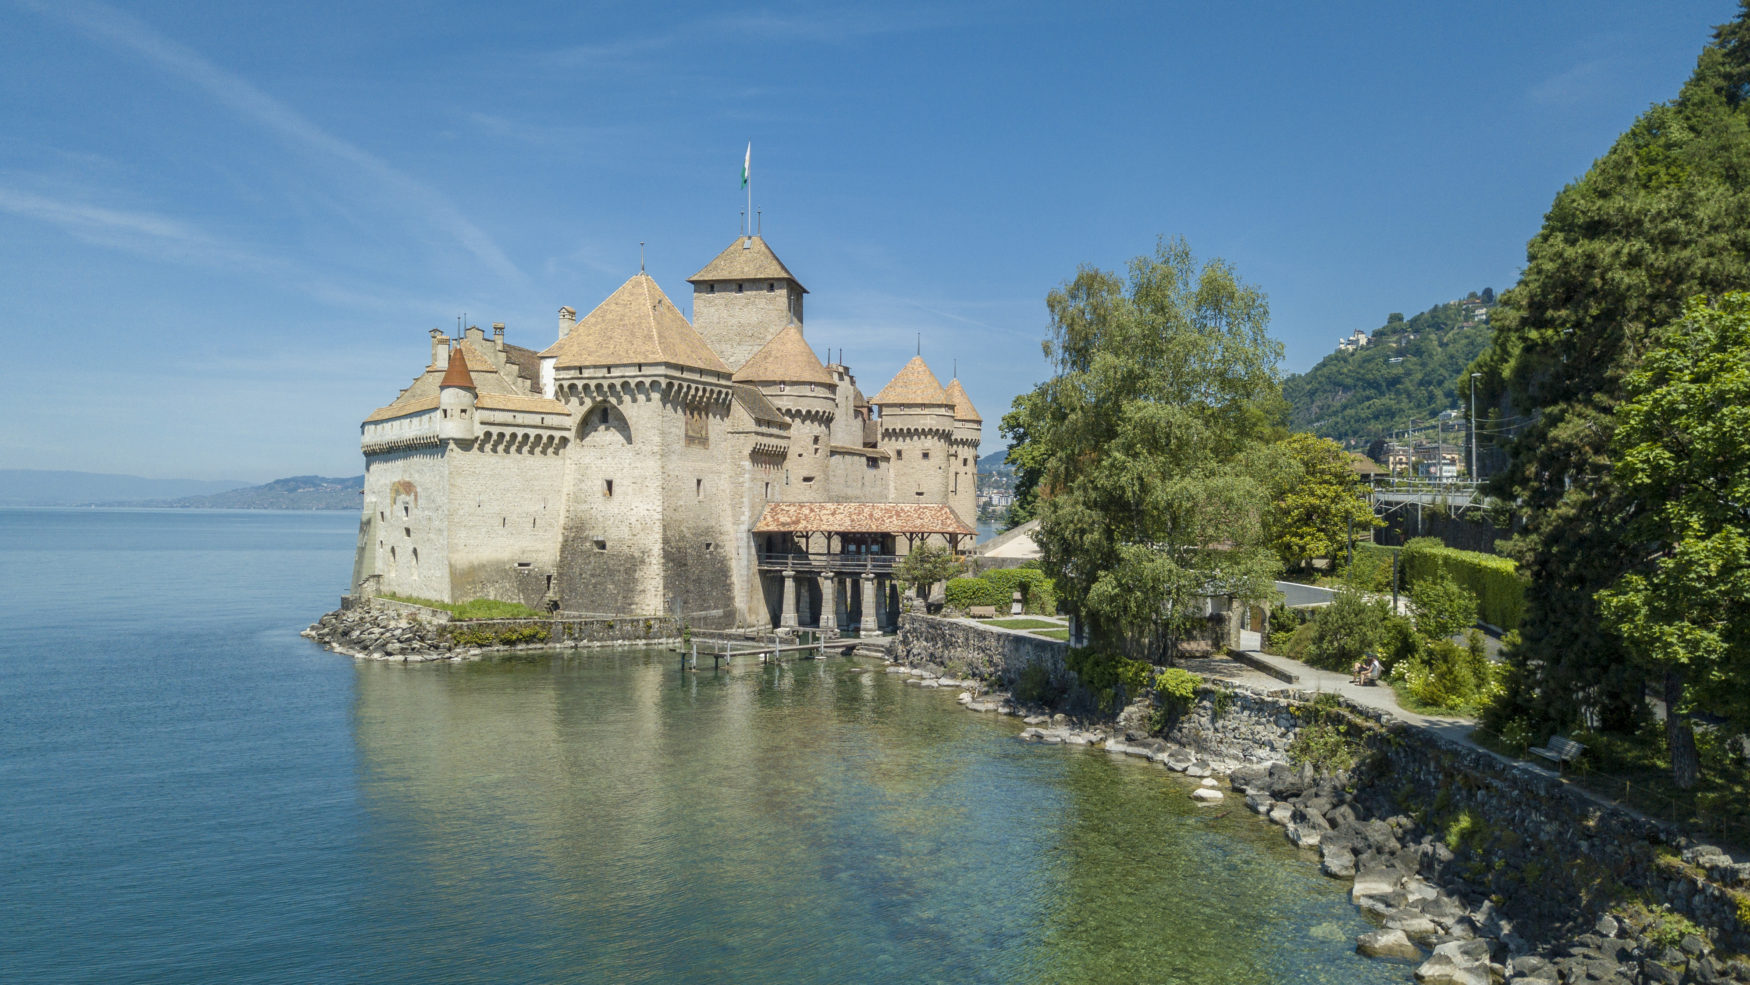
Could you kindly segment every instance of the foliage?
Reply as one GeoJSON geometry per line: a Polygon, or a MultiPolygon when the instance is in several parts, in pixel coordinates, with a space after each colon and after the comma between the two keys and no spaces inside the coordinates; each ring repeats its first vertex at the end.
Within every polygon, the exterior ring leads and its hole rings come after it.
{"type": "Polygon", "coordinates": [[[1151,665],[1145,662],[1129,659],[1111,650],[1088,648],[1071,648],[1066,656],[1066,667],[1076,674],[1081,683],[1103,708],[1114,708],[1141,695],[1150,683],[1151,665]]]}
{"type": "Polygon", "coordinates": [[[1164,704],[1175,709],[1180,713],[1190,708],[1195,701],[1197,690],[1203,679],[1198,675],[1178,667],[1168,667],[1159,672],[1154,678],[1154,689],[1164,704]]]}
{"type": "Polygon", "coordinates": [[[1024,666],[1018,675],[1012,690],[1014,699],[1025,704],[1050,705],[1056,702],[1061,696],[1061,690],[1053,680],[1047,667],[1040,663],[1034,662],[1024,666]]]}
{"type": "Polygon", "coordinates": [[[1325,669],[1347,671],[1367,654],[1376,651],[1381,640],[1386,620],[1390,614],[1389,602],[1383,599],[1369,598],[1354,589],[1344,587],[1337,591],[1332,603],[1320,609],[1313,621],[1314,628],[1304,659],[1313,666],[1325,669]]]}
{"type": "Polygon", "coordinates": [[[946,546],[926,542],[915,546],[894,567],[894,577],[901,582],[912,585],[921,595],[936,583],[954,577],[964,568],[964,561],[946,546]]]}
{"type": "Polygon", "coordinates": [[[377,597],[446,611],[458,619],[542,618],[542,614],[522,604],[482,598],[472,599],[462,603],[448,603],[415,597],[384,594],[377,597]]]}
{"type": "Polygon", "coordinates": [[[1449,576],[1442,572],[1436,576],[1417,580],[1410,590],[1410,605],[1417,631],[1429,640],[1445,640],[1473,626],[1477,617],[1477,598],[1461,587],[1449,576]]]}
{"type": "Polygon", "coordinates": [[[1448,849],[1455,852],[1465,848],[1473,848],[1486,841],[1489,833],[1488,825],[1468,809],[1461,809],[1446,826],[1444,841],[1448,849]]]}
{"type": "Polygon", "coordinates": [[[1022,592],[1024,612],[1053,615],[1057,608],[1057,598],[1054,585],[1044,572],[1036,568],[988,569],[978,576],[951,579],[945,587],[945,603],[953,608],[967,609],[973,606],[994,606],[1000,612],[1008,612],[1016,588],[1022,592]]]}
{"type": "Polygon", "coordinates": [[[1349,455],[1335,442],[1304,433],[1290,434],[1280,445],[1287,454],[1290,466],[1276,476],[1271,508],[1265,516],[1266,531],[1273,548],[1286,567],[1308,569],[1313,559],[1344,557],[1351,536],[1361,535],[1384,523],[1375,516],[1366,496],[1366,485],[1350,465],[1349,455]]]}
{"type": "Polygon", "coordinates": [[[1465,368],[1488,346],[1492,333],[1486,321],[1466,326],[1461,305],[1445,302],[1406,320],[1395,312],[1372,335],[1372,343],[1356,350],[1331,352],[1306,373],[1287,377],[1283,382],[1283,395],[1290,407],[1290,427],[1333,439],[1348,447],[1363,447],[1377,438],[1419,422],[1430,422],[1439,412],[1463,405],[1456,381],[1465,375],[1465,368]]]}
{"type": "Polygon", "coordinates": [[[1056,622],[1033,618],[990,619],[985,624],[993,627],[1016,630],[1027,630],[1049,628],[1060,628],[1060,624],[1056,622]]]}
{"type": "Polygon", "coordinates": [[[1344,571],[1344,580],[1352,587],[1362,591],[1390,593],[1392,586],[1393,561],[1399,549],[1365,542],[1359,542],[1354,545],[1353,561],[1344,571]]]}
{"type": "Polygon", "coordinates": [[[1520,646],[1509,653],[1526,683],[1496,715],[1503,719],[1527,715],[1543,723],[1572,723],[1595,712],[1612,731],[1632,730],[1645,713],[1646,663],[1626,658],[1623,638],[1599,617],[1596,595],[1646,559],[1645,546],[1621,535],[1646,507],[1612,469],[1610,456],[1624,384],[1680,316],[1684,302],[1693,295],[1719,296],[1750,283],[1750,107],[1740,99],[1750,68],[1750,47],[1740,43],[1750,19],[1744,10],[1718,31],[1675,100],[1650,107],[1583,176],[1558,193],[1529,249],[1521,281],[1499,297],[1492,345],[1472,368],[1482,374],[1477,402],[1494,419],[1478,422],[1486,433],[1523,420],[1508,448],[1509,466],[1496,478],[1494,493],[1521,506],[1524,530],[1505,544],[1530,577],[1520,646]]]}
{"type": "Polygon", "coordinates": [[[1296,712],[1304,718],[1287,751],[1290,761],[1296,765],[1309,764],[1320,773],[1347,771],[1354,767],[1360,758],[1362,747],[1355,723],[1341,708],[1334,695],[1323,694],[1296,712]]]}
{"type": "Polygon", "coordinates": [[[1412,657],[1398,661],[1392,669],[1390,679],[1411,710],[1474,714],[1495,697],[1497,678],[1480,645],[1462,647],[1442,638],[1429,643],[1412,657]]]}
{"type": "Polygon", "coordinates": [[[550,627],[544,626],[511,626],[501,627],[451,628],[448,633],[450,639],[456,646],[500,646],[531,642],[545,642],[551,639],[550,627]]]}
{"type": "Polygon", "coordinates": [[[1212,592],[1251,602],[1269,597],[1277,560],[1261,536],[1271,479],[1283,466],[1281,454],[1267,451],[1280,401],[1275,371],[1282,347],[1266,334],[1268,307],[1263,295],[1220,260],[1199,265],[1183,240],[1162,240],[1154,256],[1133,259],[1125,276],[1088,267],[1047,297],[1052,334],[1043,346],[1054,376],[1017,399],[1002,428],[1015,440],[1010,455],[1020,475],[1035,469],[1040,545],[1045,566],[1069,610],[1085,618],[1096,637],[1135,655],[1156,657],[1197,627],[1202,599],[1212,592]]]}
{"type": "Polygon", "coordinates": [[[1416,538],[1407,543],[1400,556],[1401,580],[1408,588],[1429,580],[1449,578],[1476,598],[1477,614],[1484,622],[1509,630],[1519,625],[1525,605],[1527,582],[1512,559],[1499,556],[1444,547],[1434,538],[1416,538]]]}
{"type": "Polygon", "coordinates": [[[1697,709],[1724,716],[1738,732],[1750,726],[1750,578],[1750,294],[1731,293],[1711,307],[1698,297],[1688,304],[1685,319],[1624,383],[1626,401],[1617,408],[1614,477],[1636,506],[1630,537],[1643,556],[1598,602],[1605,620],[1649,671],[1666,682],[1667,701],[1676,713],[1668,718],[1668,743],[1678,786],[1694,787],[1698,762],[1687,717],[1697,709]]]}

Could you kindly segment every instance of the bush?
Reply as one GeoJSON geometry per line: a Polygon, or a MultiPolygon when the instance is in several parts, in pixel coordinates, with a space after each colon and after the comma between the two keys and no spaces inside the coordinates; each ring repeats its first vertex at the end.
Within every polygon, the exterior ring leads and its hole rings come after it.
{"type": "Polygon", "coordinates": [[[1345,580],[1351,587],[1368,592],[1390,592],[1394,558],[1398,552],[1393,548],[1367,543],[1356,543],[1353,561],[1344,573],[1345,580]]]}
{"type": "Polygon", "coordinates": [[[1346,587],[1338,590],[1332,603],[1319,611],[1312,624],[1314,628],[1303,659],[1317,668],[1335,670],[1347,670],[1369,653],[1377,649],[1385,623],[1390,614],[1389,602],[1382,599],[1367,599],[1357,590],[1346,587]]]}
{"type": "Polygon", "coordinates": [[[944,589],[945,605],[964,610],[976,606],[1005,606],[1008,601],[1006,597],[999,598],[999,592],[995,585],[983,578],[971,577],[962,577],[949,580],[944,589]]]}
{"type": "Polygon", "coordinates": [[[1076,674],[1081,683],[1103,708],[1112,708],[1119,704],[1120,691],[1124,701],[1134,700],[1149,686],[1151,666],[1144,662],[1126,658],[1114,652],[1092,648],[1071,648],[1066,656],[1066,666],[1076,674]]]}
{"type": "Polygon", "coordinates": [[[1444,547],[1436,538],[1416,538],[1407,543],[1401,553],[1402,574],[1406,583],[1413,586],[1445,575],[1476,597],[1479,617],[1485,622],[1506,629],[1516,628],[1522,617],[1527,579],[1520,575],[1513,561],[1504,557],[1444,547]]]}
{"type": "Polygon", "coordinates": [[[1305,719],[1288,749],[1289,760],[1296,765],[1309,764],[1320,773],[1349,770],[1358,762],[1362,749],[1351,719],[1341,708],[1334,695],[1324,694],[1295,713],[1305,719]]]}
{"type": "Polygon", "coordinates": [[[973,606],[993,606],[1001,613],[1008,613],[1014,591],[1018,589],[1022,592],[1024,612],[1049,615],[1056,613],[1057,601],[1054,583],[1038,568],[991,569],[975,577],[953,578],[944,588],[945,603],[953,608],[967,609],[973,606]]]}
{"type": "Polygon", "coordinates": [[[1486,659],[1478,638],[1472,647],[1460,647],[1446,640],[1433,640],[1418,657],[1400,662],[1392,671],[1391,678],[1416,704],[1434,710],[1470,713],[1487,703],[1493,695],[1496,673],[1486,659]]]}
{"type": "Polygon", "coordinates": [[[1410,593],[1410,603],[1417,631],[1430,640],[1446,640],[1476,623],[1477,601],[1475,596],[1458,585],[1456,581],[1444,572],[1439,571],[1436,575],[1417,581],[1410,593]]]}

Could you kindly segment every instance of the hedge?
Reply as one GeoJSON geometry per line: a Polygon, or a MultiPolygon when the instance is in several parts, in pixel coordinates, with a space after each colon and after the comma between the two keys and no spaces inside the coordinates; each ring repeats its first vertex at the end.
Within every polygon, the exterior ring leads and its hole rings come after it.
{"type": "Polygon", "coordinates": [[[950,607],[968,609],[974,606],[991,606],[1006,614],[1016,588],[1022,592],[1024,612],[1039,614],[1054,614],[1058,605],[1053,583],[1041,570],[1033,568],[990,569],[976,577],[962,577],[949,580],[944,589],[945,602],[950,607]]]}
{"type": "Polygon", "coordinates": [[[1431,538],[1418,538],[1407,544],[1401,554],[1402,574],[1409,585],[1423,578],[1436,578],[1443,574],[1477,597],[1479,617],[1482,621],[1506,630],[1517,629],[1523,612],[1527,579],[1520,575],[1514,562],[1504,557],[1446,547],[1431,538]]]}

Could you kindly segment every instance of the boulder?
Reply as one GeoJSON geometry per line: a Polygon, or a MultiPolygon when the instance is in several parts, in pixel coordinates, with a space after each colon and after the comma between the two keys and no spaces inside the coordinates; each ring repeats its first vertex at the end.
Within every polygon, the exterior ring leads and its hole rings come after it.
{"type": "Polygon", "coordinates": [[[1422,957],[1422,951],[1412,943],[1402,930],[1394,929],[1383,929],[1358,936],[1356,944],[1356,952],[1368,957],[1407,960],[1416,960],[1422,957]]]}
{"type": "Polygon", "coordinates": [[[1435,948],[1430,958],[1416,969],[1414,978],[1423,985],[1491,985],[1490,949],[1486,941],[1479,940],[1445,942],[1435,948]]]}
{"type": "Polygon", "coordinates": [[[1346,878],[1353,877],[1356,871],[1354,856],[1346,846],[1336,845],[1321,841],[1321,852],[1322,856],[1321,869],[1327,875],[1338,878],[1346,878]]]}
{"type": "Polygon", "coordinates": [[[1351,894],[1353,901],[1365,896],[1389,897],[1397,888],[1402,876],[1400,872],[1394,868],[1376,865],[1371,865],[1360,869],[1356,874],[1351,894]]]}
{"type": "Polygon", "coordinates": [[[1191,791],[1190,795],[1193,800],[1208,804],[1219,802],[1225,797],[1219,789],[1204,787],[1199,787],[1191,791]]]}
{"type": "Polygon", "coordinates": [[[1277,804],[1267,792],[1251,792],[1246,795],[1246,805],[1248,809],[1259,814],[1268,814],[1277,804]]]}

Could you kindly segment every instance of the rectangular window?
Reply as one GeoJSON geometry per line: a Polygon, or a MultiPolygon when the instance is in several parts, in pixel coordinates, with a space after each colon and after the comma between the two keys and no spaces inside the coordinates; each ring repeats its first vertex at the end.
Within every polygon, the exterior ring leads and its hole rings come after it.
{"type": "Polygon", "coordinates": [[[695,492],[696,498],[702,498],[702,488],[703,480],[701,478],[695,480],[695,492]]]}
{"type": "Polygon", "coordinates": [[[922,459],[926,461],[930,460],[930,454],[927,450],[922,452],[922,459]]]}
{"type": "Polygon", "coordinates": [[[611,498],[613,494],[613,479],[605,479],[604,482],[603,495],[607,498],[611,498]]]}

